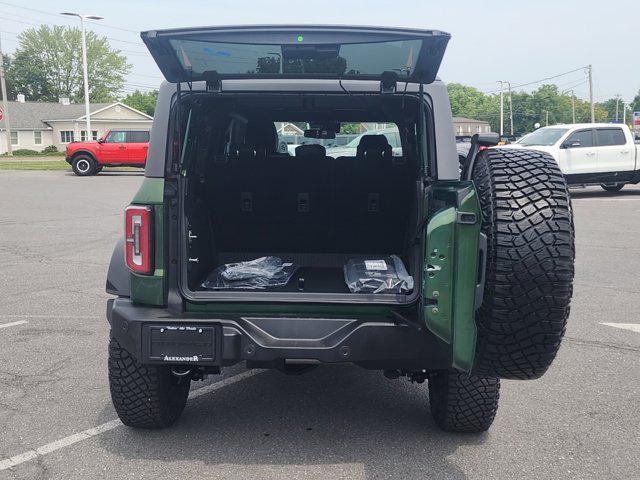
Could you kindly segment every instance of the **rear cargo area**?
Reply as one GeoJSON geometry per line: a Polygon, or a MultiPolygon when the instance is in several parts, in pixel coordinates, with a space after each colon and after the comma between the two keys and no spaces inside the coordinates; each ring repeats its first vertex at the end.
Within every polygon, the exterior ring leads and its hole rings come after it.
{"type": "MultiPolygon", "coordinates": [[[[203,286],[204,281],[225,265],[254,260],[266,256],[276,257],[286,264],[293,263],[295,270],[286,285],[262,288],[260,292],[286,292],[302,296],[309,294],[351,295],[355,301],[367,296],[352,293],[345,280],[344,267],[350,259],[382,261],[392,255],[399,257],[410,275],[417,279],[421,245],[416,231],[418,214],[416,183],[419,172],[414,148],[408,134],[415,126],[400,123],[401,113],[408,114],[398,100],[370,108],[360,102],[361,107],[342,114],[332,109],[334,100],[319,98],[308,111],[309,101],[292,100],[292,105],[281,98],[279,107],[274,97],[273,104],[257,109],[244,108],[236,103],[229,110],[222,108],[215,114],[193,108],[183,164],[183,212],[182,232],[184,259],[183,285],[196,295],[215,297],[219,290],[245,292],[242,288],[211,289],[203,286]],[[381,109],[386,109],[387,123],[396,120],[403,143],[401,152],[393,151],[384,135],[373,133],[363,135],[356,150],[349,155],[331,155],[324,146],[314,143],[298,146],[293,154],[280,151],[275,122],[282,120],[330,118],[336,120],[379,118],[381,109]]],[[[394,295],[401,302],[412,295],[412,290],[394,295]]]]}

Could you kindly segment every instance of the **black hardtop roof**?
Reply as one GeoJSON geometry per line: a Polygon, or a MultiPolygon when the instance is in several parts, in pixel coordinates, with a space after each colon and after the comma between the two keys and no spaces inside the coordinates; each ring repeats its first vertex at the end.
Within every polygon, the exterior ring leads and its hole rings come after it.
{"type": "Polygon", "coordinates": [[[171,82],[204,80],[214,76],[220,79],[233,78],[272,78],[379,79],[385,72],[396,71],[403,81],[431,83],[436,77],[450,34],[439,30],[372,26],[326,25],[240,25],[181,28],[145,31],[140,34],[166,79],[171,82]]]}

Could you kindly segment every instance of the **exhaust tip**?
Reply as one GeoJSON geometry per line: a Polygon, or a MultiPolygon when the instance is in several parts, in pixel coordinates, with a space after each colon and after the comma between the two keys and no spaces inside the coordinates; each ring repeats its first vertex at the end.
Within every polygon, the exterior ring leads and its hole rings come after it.
{"type": "Polygon", "coordinates": [[[192,372],[191,368],[177,367],[172,367],[171,369],[171,373],[175,376],[181,378],[189,376],[192,372]]]}

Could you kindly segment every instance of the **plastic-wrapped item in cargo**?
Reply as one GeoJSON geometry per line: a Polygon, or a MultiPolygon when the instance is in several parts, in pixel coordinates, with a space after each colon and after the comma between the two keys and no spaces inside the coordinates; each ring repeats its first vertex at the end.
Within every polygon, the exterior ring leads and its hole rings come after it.
{"type": "Polygon", "coordinates": [[[392,255],[387,257],[366,259],[349,259],[344,268],[344,276],[349,289],[353,293],[371,293],[375,294],[384,293],[393,293],[397,294],[410,292],[413,288],[414,284],[413,277],[409,275],[401,259],[397,255],[392,255]]]}
{"type": "Polygon", "coordinates": [[[214,270],[202,284],[202,288],[215,290],[224,289],[263,289],[271,287],[280,287],[286,285],[298,267],[292,263],[283,263],[280,258],[272,256],[267,256],[248,261],[221,265],[214,270]]]}

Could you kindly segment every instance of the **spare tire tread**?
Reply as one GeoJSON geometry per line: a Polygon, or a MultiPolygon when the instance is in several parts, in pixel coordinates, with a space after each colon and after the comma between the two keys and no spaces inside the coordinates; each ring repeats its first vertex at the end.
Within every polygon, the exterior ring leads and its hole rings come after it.
{"type": "Polygon", "coordinates": [[[483,212],[482,230],[487,236],[488,243],[485,291],[482,304],[476,315],[478,331],[474,374],[516,379],[538,378],[548,369],[559,348],[569,314],[574,272],[574,228],[569,191],[564,177],[553,157],[541,152],[511,149],[490,149],[481,152],[475,162],[472,176],[477,189],[483,212]]]}

